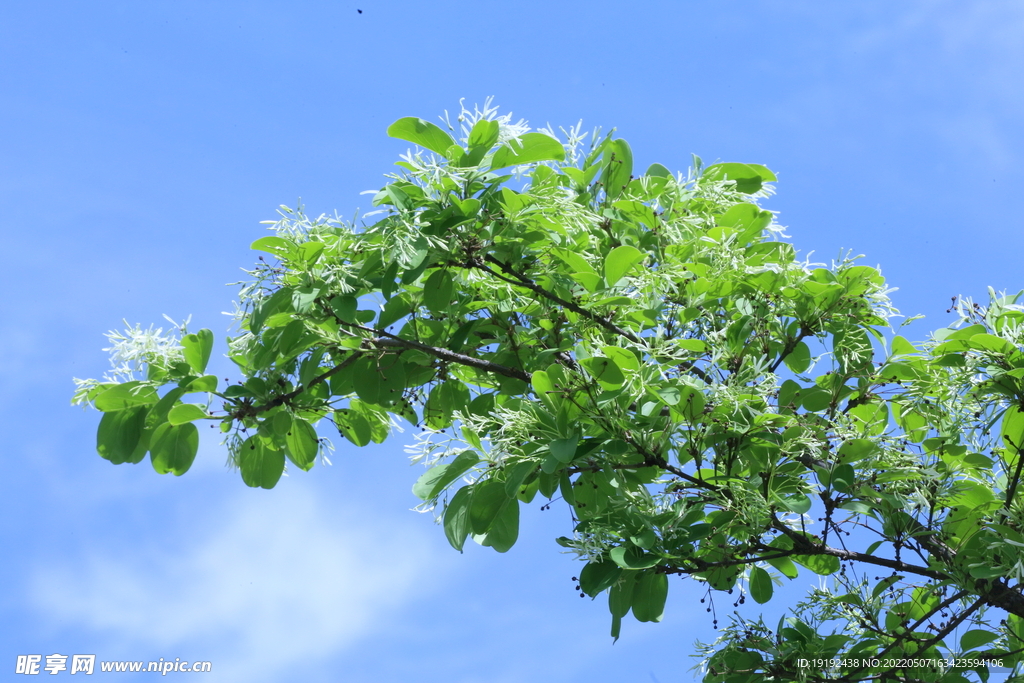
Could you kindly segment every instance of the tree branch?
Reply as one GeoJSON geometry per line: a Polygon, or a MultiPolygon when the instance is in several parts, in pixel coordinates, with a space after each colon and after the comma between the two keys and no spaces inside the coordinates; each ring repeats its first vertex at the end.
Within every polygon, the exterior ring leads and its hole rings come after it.
{"type": "Polygon", "coordinates": [[[371,333],[378,336],[364,339],[364,344],[368,344],[376,348],[400,348],[414,350],[418,350],[443,360],[460,364],[531,383],[531,376],[524,371],[445,349],[402,338],[385,331],[339,320],[340,323],[348,327],[371,333]]]}
{"type": "Polygon", "coordinates": [[[795,531],[773,516],[771,527],[780,531],[794,542],[795,554],[812,555],[828,555],[836,557],[842,560],[853,561],[880,566],[895,570],[929,577],[938,580],[950,580],[950,575],[929,568],[847,550],[835,548],[822,544],[816,544],[805,536],[795,531]]]}
{"type": "Polygon", "coordinates": [[[330,377],[339,372],[355,361],[362,353],[353,349],[353,353],[343,361],[337,365],[311,380],[307,385],[297,387],[294,391],[279,395],[262,405],[254,407],[244,412],[244,415],[239,415],[239,417],[253,416],[272,409],[290,401],[309,389],[328,380],[330,377]]]}
{"type": "Polygon", "coordinates": [[[523,371],[481,359],[401,338],[388,336],[369,339],[369,343],[376,348],[399,348],[417,350],[427,353],[445,361],[457,363],[488,372],[518,379],[527,383],[531,383],[531,376],[523,371]]]}
{"type": "Polygon", "coordinates": [[[630,331],[620,328],[609,320],[601,317],[572,302],[564,300],[553,293],[546,290],[516,271],[509,265],[500,261],[488,253],[483,259],[487,262],[497,265],[503,272],[512,277],[507,277],[486,266],[477,257],[470,261],[469,265],[486,272],[508,283],[527,288],[543,297],[600,325],[609,331],[626,338],[635,343],[640,344],[642,340],[630,331]]]}

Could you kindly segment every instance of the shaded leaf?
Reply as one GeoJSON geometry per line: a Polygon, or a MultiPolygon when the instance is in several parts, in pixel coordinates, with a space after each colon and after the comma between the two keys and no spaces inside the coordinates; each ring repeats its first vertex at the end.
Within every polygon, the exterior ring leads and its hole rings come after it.
{"type": "Polygon", "coordinates": [[[197,427],[193,424],[189,423],[178,425],[163,423],[152,434],[150,446],[151,462],[155,470],[160,474],[173,473],[177,476],[184,474],[191,466],[197,453],[199,440],[197,427]]]}

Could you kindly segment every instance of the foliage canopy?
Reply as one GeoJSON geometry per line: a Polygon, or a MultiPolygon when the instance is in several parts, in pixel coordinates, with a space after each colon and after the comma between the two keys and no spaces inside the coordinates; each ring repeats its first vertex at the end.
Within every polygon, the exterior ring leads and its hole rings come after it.
{"type": "Polygon", "coordinates": [[[196,456],[199,420],[219,420],[234,463],[247,486],[273,488],[287,464],[308,471],[327,446],[314,427],[326,419],[354,446],[385,442],[397,418],[421,427],[416,447],[427,468],[412,490],[428,506],[436,506],[450,544],[461,551],[467,538],[505,553],[518,539],[520,509],[538,497],[567,504],[572,527],[558,542],[584,558],[578,589],[589,597],[607,593],[614,638],[628,612],[641,621],[659,621],[672,577],[689,577],[732,601],[770,602],[775,586],[803,575],[830,577],[775,627],[735,617],[705,652],[705,681],[886,680],[964,681],[969,668],[985,673],[992,658],[1019,668],[1024,630],[1024,505],[1018,492],[1024,460],[1024,314],[1016,296],[993,296],[986,307],[961,300],[957,323],[916,344],[891,332],[892,309],[880,271],[848,259],[827,267],[800,261],[771,214],[759,206],[776,178],[765,166],[723,162],[676,175],[657,163],[638,173],[628,143],[609,134],[584,145],[580,129],[533,131],[486,107],[460,115],[462,138],[417,117],[398,120],[387,131],[428,151],[403,156],[402,169],[373,199],[383,217],[362,226],[285,209],[270,235],[251,245],[264,254],[244,289],[228,354],[246,380],[226,387],[206,372],[214,341],[209,329],[175,338],[137,328],[112,336],[116,370],[106,381],[80,380],[75,400],[99,408],[98,453],[115,465],[149,459],[159,473],[184,474],[196,456]],[[897,661],[957,655],[976,660],[968,669],[897,661]],[[848,665],[817,669],[797,661],[838,658],[848,665]]]}

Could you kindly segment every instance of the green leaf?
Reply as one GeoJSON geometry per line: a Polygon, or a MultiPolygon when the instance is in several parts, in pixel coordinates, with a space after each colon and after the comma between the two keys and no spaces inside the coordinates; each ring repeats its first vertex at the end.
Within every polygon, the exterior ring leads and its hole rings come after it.
{"type": "Polygon", "coordinates": [[[603,162],[604,166],[601,181],[604,187],[607,198],[613,200],[620,195],[625,186],[630,182],[633,164],[633,159],[630,147],[626,141],[621,139],[610,141],[605,149],[603,162]]]}
{"type": "Polygon", "coordinates": [[[470,133],[468,141],[469,151],[460,158],[459,167],[467,167],[478,166],[484,157],[499,139],[500,125],[497,120],[480,119],[474,125],[470,133]]]}
{"type": "Polygon", "coordinates": [[[645,257],[644,253],[632,246],[624,245],[615,248],[606,256],[604,265],[605,277],[608,286],[614,286],[635,266],[643,261],[645,257]]]}
{"type": "Polygon", "coordinates": [[[1018,405],[1011,405],[1003,415],[1001,429],[1001,440],[1003,444],[1009,448],[1016,450],[1020,450],[1024,449],[1024,410],[1018,405]]]}
{"type": "Polygon", "coordinates": [[[208,329],[202,329],[198,333],[185,335],[180,342],[184,348],[183,353],[186,361],[193,370],[200,375],[204,373],[210,358],[213,344],[213,333],[208,329]]]}
{"type": "Polygon", "coordinates": [[[339,432],[359,447],[366,446],[372,439],[372,431],[370,423],[361,411],[357,411],[349,408],[335,410],[333,417],[339,432]]]}
{"type": "Polygon", "coordinates": [[[998,638],[997,634],[986,630],[978,629],[967,630],[961,637],[960,642],[961,652],[969,651],[992,642],[998,638]]]}
{"type": "Polygon", "coordinates": [[[377,400],[373,402],[383,406],[388,406],[401,398],[406,385],[406,376],[405,365],[398,354],[388,354],[375,359],[375,368],[378,394],[377,400]]]}
{"type": "Polygon", "coordinates": [[[564,439],[557,439],[550,442],[549,447],[551,454],[555,459],[564,464],[568,464],[573,458],[575,454],[579,440],[577,436],[564,439]]]}
{"type": "Polygon", "coordinates": [[[659,557],[652,553],[647,553],[634,545],[630,544],[628,545],[622,545],[611,549],[609,556],[616,564],[625,569],[645,569],[655,566],[659,561],[659,557]]]}
{"type": "Polygon", "coordinates": [[[785,576],[790,579],[798,578],[799,571],[793,561],[788,557],[777,557],[764,560],[769,564],[776,569],[777,569],[785,576]]]}
{"type": "Polygon", "coordinates": [[[502,506],[498,513],[492,521],[484,538],[480,540],[481,545],[492,548],[500,553],[506,552],[513,547],[518,537],[520,509],[518,500],[510,499],[506,504],[502,506]]]}
{"type": "Polygon", "coordinates": [[[840,562],[839,558],[828,555],[795,555],[791,558],[799,564],[809,569],[817,574],[826,576],[838,572],[840,568],[840,562]]]}
{"type": "Polygon", "coordinates": [[[285,460],[285,456],[283,452],[268,446],[262,437],[258,435],[254,435],[245,440],[241,446],[238,455],[238,463],[243,481],[247,486],[268,489],[273,488],[279,480],[283,472],[285,460]]]}
{"type": "Polygon", "coordinates": [[[632,604],[632,597],[638,571],[624,571],[616,582],[614,583],[609,592],[609,609],[613,616],[619,618],[624,617],[629,611],[632,604]]]}
{"type": "Polygon", "coordinates": [[[295,312],[303,314],[310,313],[313,309],[315,302],[322,292],[322,287],[310,286],[295,287],[292,291],[292,306],[295,312]]]}
{"type": "Polygon", "coordinates": [[[757,604],[764,604],[771,600],[773,593],[773,583],[770,574],[762,568],[754,566],[751,570],[749,580],[749,588],[751,596],[757,604]]]}
{"type": "Polygon", "coordinates": [[[218,380],[216,376],[212,375],[206,375],[197,378],[189,382],[184,393],[206,393],[217,391],[218,380]]]}
{"type": "Polygon", "coordinates": [[[594,597],[612,585],[624,571],[613,561],[605,559],[595,561],[591,561],[586,564],[581,572],[579,579],[581,590],[589,596],[594,597]]]}
{"type": "Polygon", "coordinates": [[[556,409],[555,398],[555,387],[547,372],[543,370],[532,372],[531,379],[531,384],[535,394],[546,404],[548,408],[556,409]]]}
{"type": "Polygon", "coordinates": [[[846,493],[850,491],[856,480],[856,475],[852,466],[848,464],[836,465],[832,472],[830,483],[833,488],[842,493],[846,493]]]}
{"type": "Polygon", "coordinates": [[[547,135],[540,133],[526,133],[520,137],[518,141],[513,140],[498,148],[493,155],[490,169],[495,170],[511,166],[543,161],[564,161],[565,152],[561,142],[547,135]]]}
{"type": "Polygon", "coordinates": [[[645,174],[652,177],[672,179],[675,175],[665,166],[659,163],[653,163],[648,168],[645,174]]]}
{"type": "Polygon", "coordinates": [[[95,407],[102,412],[109,412],[118,411],[137,406],[156,403],[159,399],[155,389],[149,385],[145,385],[138,381],[131,381],[125,383],[113,385],[98,395],[94,400],[95,407]]]}
{"type": "Polygon", "coordinates": [[[329,304],[332,310],[339,319],[345,322],[352,323],[356,323],[356,311],[358,307],[358,303],[355,297],[348,295],[337,295],[330,299],[329,304]]]}
{"type": "Polygon", "coordinates": [[[279,312],[283,309],[290,308],[292,300],[292,288],[288,287],[281,287],[268,297],[261,300],[252,313],[249,318],[249,329],[254,334],[258,334],[262,328],[263,324],[269,316],[279,312]]]}
{"type": "Polygon", "coordinates": [[[354,361],[350,367],[355,391],[361,400],[371,403],[377,403],[380,398],[380,377],[376,365],[376,358],[365,355],[354,361]]]}
{"type": "Polygon", "coordinates": [[[465,486],[457,491],[445,509],[443,524],[446,536],[450,544],[457,550],[462,552],[465,541],[471,530],[470,508],[472,503],[473,486],[465,486]]]}
{"type": "Polygon", "coordinates": [[[295,249],[295,245],[290,241],[280,237],[274,236],[268,236],[255,240],[249,248],[271,254],[281,260],[286,260],[295,249]]]}
{"type": "Polygon", "coordinates": [[[309,268],[317,261],[324,250],[324,242],[309,241],[299,245],[298,250],[299,257],[304,267],[309,268]]]}
{"type": "Polygon", "coordinates": [[[591,375],[606,389],[616,389],[622,386],[625,378],[618,366],[611,359],[603,357],[592,357],[581,361],[580,364],[584,366],[591,375]]]}
{"type": "Polygon", "coordinates": [[[471,527],[474,534],[479,535],[486,534],[492,523],[505,506],[509,503],[510,499],[506,494],[502,483],[492,479],[480,482],[474,485],[474,489],[470,514],[471,527]]]}
{"type": "Polygon", "coordinates": [[[175,425],[168,423],[162,423],[153,433],[150,444],[151,463],[156,471],[162,475],[171,472],[178,476],[184,474],[191,466],[197,453],[199,440],[197,427],[190,423],[175,425]]]}
{"type": "Polygon", "coordinates": [[[393,296],[384,306],[379,315],[377,325],[378,329],[384,329],[410,314],[412,308],[405,296],[393,296]]]}
{"type": "Polygon", "coordinates": [[[612,359],[620,369],[626,370],[637,371],[641,370],[641,363],[633,351],[621,347],[611,346],[604,346],[602,349],[606,356],[612,359]]]}
{"type": "Polygon", "coordinates": [[[852,439],[843,443],[839,449],[838,454],[843,463],[850,463],[864,458],[874,453],[879,450],[878,445],[873,441],[869,439],[852,439]]]}
{"type": "Polygon", "coordinates": [[[287,449],[286,455],[291,462],[301,469],[307,471],[313,467],[320,443],[314,427],[307,421],[301,418],[295,417],[290,422],[290,426],[285,435],[285,441],[287,449]]]}
{"type": "Polygon", "coordinates": [[[811,360],[810,350],[806,343],[801,341],[795,345],[791,352],[784,358],[784,362],[791,371],[798,374],[805,372],[809,367],[811,360]]]}
{"type": "Polygon", "coordinates": [[[678,405],[681,399],[682,393],[679,386],[660,386],[655,388],[655,392],[661,401],[670,406],[678,405]]]}
{"type": "Polygon", "coordinates": [[[175,406],[182,395],[186,394],[186,388],[178,387],[169,391],[154,405],[150,407],[146,422],[146,428],[151,430],[167,420],[167,416],[171,408],[175,406]]]}
{"type": "Polygon", "coordinates": [[[411,142],[441,155],[445,155],[449,148],[456,144],[455,140],[446,132],[434,124],[417,117],[405,117],[395,122],[388,127],[387,132],[388,136],[411,142]]]}
{"type": "Polygon", "coordinates": [[[423,287],[423,303],[432,313],[439,314],[446,313],[450,310],[454,289],[454,282],[448,271],[443,269],[437,269],[427,279],[423,287]]]}
{"type": "Polygon", "coordinates": [[[464,384],[455,380],[449,380],[436,385],[431,391],[424,406],[424,418],[428,426],[435,429],[444,429],[451,425],[453,412],[465,408],[470,402],[469,390],[464,384]]]}
{"type": "Polygon", "coordinates": [[[797,493],[785,497],[779,500],[781,505],[790,511],[799,514],[803,514],[809,511],[812,503],[811,499],[806,495],[802,493],[797,493]]]}
{"type": "Polygon", "coordinates": [[[776,176],[764,166],[757,164],[721,163],[710,166],[704,171],[703,178],[708,180],[717,181],[730,180],[735,181],[737,191],[749,194],[757,192],[762,188],[763,182],[769,182],[777,180],[776,176]]]}
{"type": "Polygon", "coordinates": [[[668,589],[668,578],[665,574],[649,571],[641,574],[636,581],[631,600],[632,611],[636,619],[641,622],[660,622],[663,615],[668,589]]]}
{"type": "Polygon", "coordinates": [[[801,390],[801,403],[806,410],[810,412],[818,412],[827,409],[831,404],[833,398],[831,392],[825,390],[819,387],[809,387],[801,390]]]}
{"type": "Polygon", "coordinates": [[[893,338],[893,340],[891,345],[892,357],[898,356],[909,355],[917,353],[918,349],[904,337],[898,335],[893,338]]]}
{"type": "Polygon", "coordinates": [[[201,419],[209,416],[205,410],[196,404],[183,403],[175,406],[168,412],[167,421],[172,425],[179,425],[192,422],[194,420],[201,419]]]}
{"type": "Polygon", "coordinates": [[[126,462],[137,463],[144,457],[145,449],[135,458],[137,448],[142,438],[148,411],[147,406],[138,406],[133,408],[105,413],[101,419],[97,433],[97,450],[100,456],[114,464],[122,464],[126,462]]]}
{"type": "MultiPolygon", "coordinates": [[[[507,475],[504,483],[506,495],[511,498],[516,497],[520,494],[520,490],[527,479],[537,468],[536,462],[532,461],[523,461],[517,463],[510,468],[506,468],[507,475]]],[[[463,428],[463,434],[467,430],[463,428]]]]}
{"type": "Polygon", "coordinates": [[[451,484],[480,461],[478,454],[470,449],[458,454],[452,462],[434,466],[419,477],[412,490],[413,494],[425,501],[432,500],[451,484]]]}
{"type": "Polygon", "coordinates": [[[771,213],[753,204],[747,203],[741,203],[731,207],[716,220],[719,225],[735,228],[741,236],[741,242],[745,243],[759,236],[762,230],[771,223],[771,213]]]}
{"type": "Polygon", "coordinates": [[[572,250],[559,248],[552,250],[554,254],[567,265],[571,268],[566,274],[584,287],[587,291],[592,293],[598,290],[602,285],[601,277],[592,266],[584,257],[572,250]]]}

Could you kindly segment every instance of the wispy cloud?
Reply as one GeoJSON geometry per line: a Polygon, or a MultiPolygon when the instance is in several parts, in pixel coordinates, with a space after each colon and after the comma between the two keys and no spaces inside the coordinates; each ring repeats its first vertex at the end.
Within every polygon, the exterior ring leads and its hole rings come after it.
{"type": "Polygon", "coordinates": [[[190,543],[177,543],[178,547],[144,546],[126,562],[123,553],[74,558],[38,569],[29,596],[36,609],[59,625],[105,635],[112,651],[138,651],[138,660],[155,649],[185,659],[197,651],[217,653],[209,657],[219,671],[230,671],[234,680],[279,680],[283,670],[334,656],[381,628],[421,585],[415,584],[424,563],[437,568],[439,560],[428,558],[421,538],[405,538],[353,514],[348,519],[360,519],[358,530],[335,524],[336,515],[309,493],[285,489],[268,496],[241,495],[227,507],[226,519],[188,520],[196,528],[208,530],[190,543]]]}

